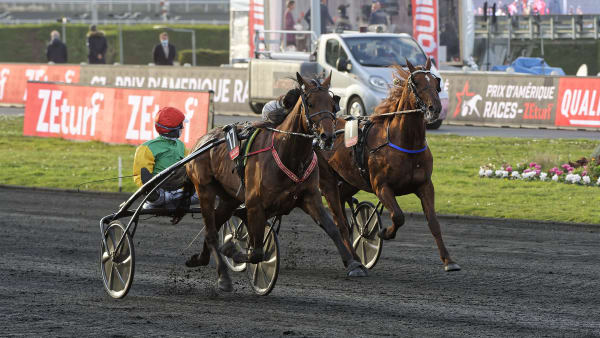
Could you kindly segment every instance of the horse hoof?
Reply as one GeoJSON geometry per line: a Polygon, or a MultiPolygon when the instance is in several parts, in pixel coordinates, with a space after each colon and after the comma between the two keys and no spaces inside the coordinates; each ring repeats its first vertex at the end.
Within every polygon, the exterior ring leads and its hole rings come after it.
{"type": "Polygon", "coordinates": [[[185,263],[186,266],[190,268],[201,266],[205,266],[209,264],[210,258],[210,256],[206,257],[203,256],[199,254],[194,254],[193,256],[188,259],[185,263]]]}
{"type": "Polygon", "coordinates": [[[221,246],[219,249],[220,253],[227,257],[232,258],[237,252],[235,244],[233,242],[229,241],[221,246]]]}
{"type": "Polygon", "coordinates": [[[233,288],[231,280],[228,278],[219,278],[217,282],[217,285],[220,291],[229,292],[233,291],[233,288]]]}
{"type": "Polygon", "coordinates": [[[264,253],[262,249],[255,249],[250,252],[248,256],[248,262],[252,263],[253,264],[257,264],[263,261],[264,259],[264,253]]]}
{"type": "Polygon", "coordinates": [[[387,228],[381,228],[377,233],[380,238],[384,240],[390,240],[394,238],[395,237],[395,233],[393,236],[388,235],[387,232],[387,228]]]}
{"type": "Polygon", "coordinates": [[[447,265],[444,268],[446,272],[456,271],[460,271],[461,269],[459,265],[455,263],[451,263],[447,265]]]}
{"type": "Polygon", "coordinates": [[[366,268],[360,263],[357,261],[353,261],[348,265],[347,272],[348,270],[347,275],[349,277],[366,277],[368,276],[368,272],[366,268]]]}

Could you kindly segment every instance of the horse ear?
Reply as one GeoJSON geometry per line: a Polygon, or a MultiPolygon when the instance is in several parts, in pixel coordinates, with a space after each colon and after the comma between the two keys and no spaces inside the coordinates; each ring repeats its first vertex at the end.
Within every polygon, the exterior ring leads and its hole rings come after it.
{"type": "Polygon", "coordinates": [[[426,70],[430,70],[431,68],[431,61],[430,57],[427,57],[427,60],[425,66],[426,70]]]}
{"type": "Polygon", "coordinates": [[[322,82],[322,86],[325,87],[329,87],[330,85],[332,73],[332,71],[330,71],[330,73],[326,79],[322,82]]]}
{"type": "Polygon", "coordinates": [[[300,85],[304,85],[305,88],[308,88],[309,86],[308,82],[297,72],[296,73],[297,80],[300,85]]]}
{"type": "Polygon", "coordinates": [[[410,72],[412,73],[416,71],[416,68],[412,65],[408,59],[406,59],[406,64],[410,72]]]}

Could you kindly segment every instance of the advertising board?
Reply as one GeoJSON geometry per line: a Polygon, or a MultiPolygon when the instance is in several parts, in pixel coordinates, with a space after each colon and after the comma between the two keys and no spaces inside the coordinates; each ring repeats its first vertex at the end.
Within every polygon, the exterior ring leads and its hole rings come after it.
{"type": "Polygon", "coordinates": [[[170,106],[178,108],[185,114],[188,121],[185,125],[180,139],[190,148],[200,136],[204,135],[212,126],[211,93],[206,91],[188,91],[133,89],[106,87],[96,87],[43,82],[28,82],[27,89],[29,94],[26,102],[23,135],[30,136],[53,137],[77,140],[95,140],[109,143],[132,144],[137,145],[158,136],[153,123],[155,115],[161,107],[170,106]]]}
{"type": "Polygon", "coordinates": [[[449,107],[447,121],[470,122],[486,125],[528,126],[554,126],[554,122],[558,95],[556,88],[558,78],[552,77],[515,75],[480,73],[454,73],[444,72],[442,75],[444,79],[444,85],[449,95],[449,107]]]}
{"type": "Polygon", "coordinates": [[[215,110],[220,113],[225,112],[249,112],[248,95],[248,71],[244,68],[212,67],[173,67],[151,66],[122,66],[90,65],[82,67],[79,83],[84,85],[124,87],[128,88],[173,89],[191,91],[214,91],[214,98],[215,110]]]}
{"type": "Polygon", "coordinates": [[[558,97],[557,110],[555,124],[560,127],[573,127],[600,128],[600,79],[596,78],[587,78],[565,77],[558,80],[558,97]]]}
{"type": "Polygon", "coordinates": [[[36,64],[24,64],[0,63],[0,103],[11,104],[24,104],[27,97],[27,81],[52,81],[70,83],[76,83],[79,81],[80,69],[80,65],[58,65],[36,64]]]}

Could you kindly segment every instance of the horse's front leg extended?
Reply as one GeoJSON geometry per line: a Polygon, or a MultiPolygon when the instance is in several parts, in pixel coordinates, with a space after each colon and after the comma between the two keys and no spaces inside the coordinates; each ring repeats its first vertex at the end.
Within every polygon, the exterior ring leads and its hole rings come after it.
{"type": "Polygon", "coordinates": [[[347,268],[349,276],[363,277],[368,275],[366,268],[361,264],[359,260],[355,259],[351,251],[344,243],[338,229],[322,204],[321,196],[317,190],[306,194],[303,199],[301,205],[302,210],[309,214],[318,225],[325,230],[325,231],[335,244],[342,259],[344,264],[347,268]]]}
{"type": "Polygon", "coordinates": [[[404,215],[401,209],[396,200],[395,195],[393,189],[386,184],[382,184],[380,185],[375,185],[375,192],[377,196],[382,203],[391,213],[392,222],[393,222],[392,226],[382,228],[378,233],[379,237],[385,240],[389,240],[395,238],[397,230],[405,223],[404,215]]]}
{"type": "Polygon", "coordinates": [[[360,260],[355,250],[352,245],[349,232],[350,225],[346,216],[343,203],[341,200],[339,188],[336,183],[335,179],[324,181],[321,177],[320,187],[323,194],[332,213],[336,225],[341,235],[344,244],[356,260],[360,260]]]}
{"type": "Polygon", "coordinates": [[[440,227],[435,210],[435,199],[433,182],[429,181],[418,189],[416,195],[420,198],[423,210],[427,220],[429,228],[437,244],[442,262],[446,271],[456,271],[460,270],[460,266],[451,259],[443,241],[440,227]]]}

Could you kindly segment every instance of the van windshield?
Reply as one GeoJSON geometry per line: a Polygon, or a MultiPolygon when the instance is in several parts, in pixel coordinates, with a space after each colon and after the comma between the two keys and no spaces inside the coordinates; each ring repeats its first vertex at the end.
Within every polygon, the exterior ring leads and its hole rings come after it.
{"type": "Polygon", "coordinates": [[[353,56],[361,65],[369,67],[386,67],[394,65],[406,66],[406,58],[414,65],[421,65],[426,63],[426,57],[415,41],[409,38],[395,37],[386,36],[378,37],[369,36],[367,37],[349,37],[343,38],[353,56]]]}

